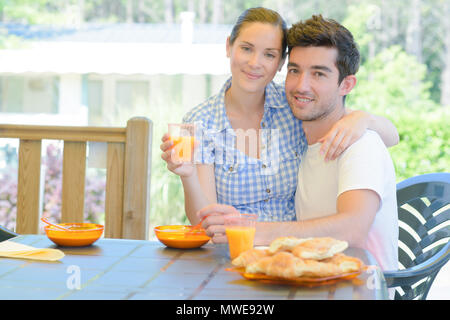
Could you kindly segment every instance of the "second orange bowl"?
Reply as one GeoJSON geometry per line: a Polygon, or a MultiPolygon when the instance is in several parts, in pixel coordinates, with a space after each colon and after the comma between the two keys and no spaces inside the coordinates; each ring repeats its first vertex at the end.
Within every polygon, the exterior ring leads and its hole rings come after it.
{"type": "Polygon", "coordinates": [[[154,231],[159,241],[168,247],[186,249],[194,248],[198,248],[202,246],[207,243],[210,239],[203,230],[194,234],[190,234],[187,232],[191,230],[191,226],[181,225],[167,225],[165,226],[159,226],[154,228],[154,231]]]}

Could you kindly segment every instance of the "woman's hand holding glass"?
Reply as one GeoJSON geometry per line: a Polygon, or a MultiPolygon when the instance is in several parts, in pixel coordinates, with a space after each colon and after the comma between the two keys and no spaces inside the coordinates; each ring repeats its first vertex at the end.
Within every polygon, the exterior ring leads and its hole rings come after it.
{"type": "MultiPolygon", "coordinates": [[[[162,138],[162,144],[159,146],[162,152],[161,157],[167,164],[168,170],[181,177],[190,177],[194,173],[195,167],[194,162],[186,162],[178,161],[174,155],[175,151],[173,147],[174,147],[174,142],[170,138],[169,133],[165,133],[162,138]]],[[[195,148],[195,142],[194,145],[195,148]]]]}

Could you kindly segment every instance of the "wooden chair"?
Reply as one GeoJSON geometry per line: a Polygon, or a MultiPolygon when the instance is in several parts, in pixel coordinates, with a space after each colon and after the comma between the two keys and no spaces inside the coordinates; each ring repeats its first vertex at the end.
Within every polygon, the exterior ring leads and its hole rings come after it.
{"type": "Polygon", "coordinates": [[[64,140],[61,222],[83,222],[84,212],[84,198],[87,142],[107,142],[107,148],[105,215],[105,237],[112,238],[147,239],[148,227],[151,161],[152,121],[146,118],[138,117],[128,120],[126,128],[108,127],[77,127],[55,126],[19,125],[0,125],[0,138],[20,138],[19,151],[19,158],[16,233],[21,234],[37,234],[39,226],[40,177],[41,169],[41,145],[43,139],[64,140]]]}

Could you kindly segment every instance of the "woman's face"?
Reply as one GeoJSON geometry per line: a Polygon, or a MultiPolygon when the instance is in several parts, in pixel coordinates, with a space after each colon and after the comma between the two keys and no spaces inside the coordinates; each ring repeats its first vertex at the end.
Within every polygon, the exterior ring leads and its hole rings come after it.
{"type": "Polygon", "coordinates": [[[229,44],[229,39],[227,39],[227,55],[230,59],[230,66],[233,80],[233,84],[248,92],[257,92],[265,89],[268,83],[273,80],[276,73],[282,67],[282,40],[283,34],[281,28],[267,23],[253,22],[244,24],[233,44],[229,44]]]}

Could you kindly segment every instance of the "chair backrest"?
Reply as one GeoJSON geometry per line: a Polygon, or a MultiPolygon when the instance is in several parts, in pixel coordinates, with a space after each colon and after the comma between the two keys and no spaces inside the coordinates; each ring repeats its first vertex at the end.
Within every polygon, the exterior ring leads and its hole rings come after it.
{"type": "Polygon", "coordinates": [[[106,170],[105,218],[105,237],[112,238],[146,239],[148,234],[148,227],[151,163],[152,121],[146,118],[137,117],[129,120],[126,128],[108,127],[85,127],[18,125],[0,125],[0,138],[14,138],[19,139],[19,156],[17,202],[16,233],[23,234],[35,234],[39,232],[39,219],[41,168],[41,146],[44,138],[64,141],[63,153],[61,215],[61,222],[84,222],[84,204],[86,165],[86,151],[88,142],[103,142],[107,144],[106,170]]]}
{"type": "MultiPolygon", "coordinates": [[[[428,260],[432,257],[444,246],[450,241],[450,173],[432,173],[418,176],[407,179],[397,184],[397,196],[399,227],[399,262],[403,268],[407,269],[411,268],[428,260]]],[[[429,274],[427,279],[418,286],[414,288],[414,295],[417,296],[421,294],[426,296],[436,275],[440,268],[429,274]]],[[[405,292],[408,288],[401,287],[405,292]]]]}

